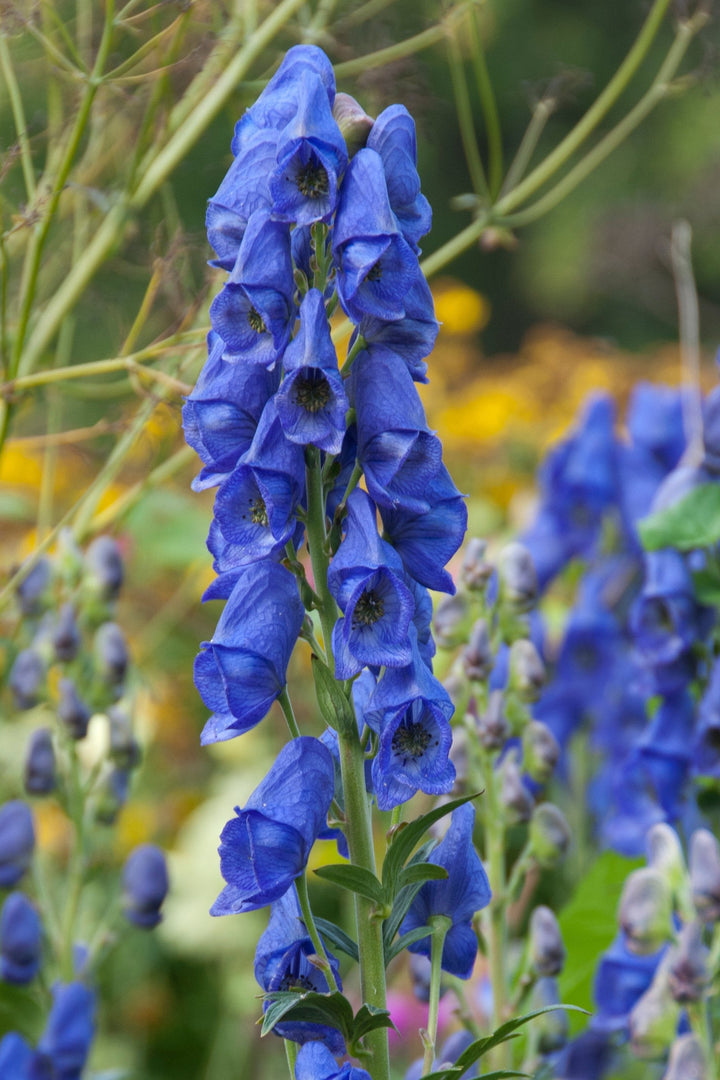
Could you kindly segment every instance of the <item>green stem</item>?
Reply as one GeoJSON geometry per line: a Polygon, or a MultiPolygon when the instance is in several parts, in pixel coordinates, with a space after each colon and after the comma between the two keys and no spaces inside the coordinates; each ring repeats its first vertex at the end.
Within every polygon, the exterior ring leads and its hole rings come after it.
{"type": "Polygon", "coordinates": [[[338,987],[324,944],[316,927],[310,903],[306,876],[305,872],[296,879],[297,892],[304,923],[315,949],[316,955],[321,964],[331,991],[336,992],[338,987]]]}
{"type": "Polygon", "coordinates": [[[68,811],[75,830],[75,841],[68,874],[67,895],[64,913],[62,933],[62,953],[60,957],[61,976],[65,982],[71,982],[74,976],[74,944],[76,923],[84,881],[86,864],[84,808],[79,772],[79,766],[75,742],[69,742],[69,778],[68,811]]]}
{"type": "Polygon", "coordinates": [[[501,194],[511,190],[516,186],[525,173],[534,153],[542,133],[555,108],[555,102],[551,99],[541,99],[534,108],[530,121],[508,170],[501,190],[501,194]]]}
{"type": "Polygon", "coordinates": [[[284,1044],[290,1079],[291,1080],[295,1080],[295,1064],[298,1052],[298,1045],[290,1040],[284,1039],[284,1044]]]}
{"type": "Polygon", "coordinates": [[[34,169],[22,97],[20,92],[5,35],[0,32],[0,64],[7,88],[19,146],[26,193],[28,202],[32,203],[35,197],[36,189],[34,169]]]}
{"type": "MultiPolygon", "coordinates": [[[[492,894],[487,911],[488,933],[488,957],[493,1000],[493,1028],[497,1028],[506,1021],[507,983],[505,964],[507,959],[505,853],[505,826],[503,810],[500,804],[497,779],[491,754],[483,753],[483,776],[486,794],[484,823],[485,829],[488,876],[492,894]]],[[[498,1068],[508,1068],[510,1063],[509,1044],[503,1044],[497,1050],[498,1068]]]]}
{"type": "Polygon", "coordinates": [[[700,375],[699,306],[692,264],[691,246],[692,242],[692,230],[688,221],[680,221],[673,226],[671,237],[671,258],[677,298],[682,375],[684,386],[683,402],[684,424],[687,447],[685,461],[701,462],[704,450],[702,391],[700,375]]]}
{"type": "Polygon", "coordinates": [[[294,712],[286,685],[277,699],[283,712],[288,728],[293,739],[300,737],[300,731],[295,717],[294,712]]]}
{"type": "Polygon", "coordinates": [[[332,632],[337,616],[337,608],[327,583],[328,556],[325,549],[327,540],[325,506],[319,451],[314,447],[309,447],[306,451],[306,486],[308,503],[306,523],[307,536],[314,581],[314,590],[319,599],[319,614],[322,628],[324,651],[328,666],[333,671],[332,632]]]}
{"type": "Polygon", "coordinates": [[[488,185],[479,150],[462,57],[455,33],[451,33],[447,38],[448,61],[461,137],[466,161],[473,189],[476,195],[488,197],[489,192],[488,185]]]}
{"type": "Polygon", "coordinates": [[[423,1037],[424,1047],[423,1074],[431,1073],[435,1056],[435,1050],[437,1035],[442,969],[441,963],[445,939],[453,921],[448,916],[436,915],[429,920],[429,924],[432,928],[431,943],[431,968],[427,1027],[423,1037]]]}
{"type": "Polygon", "coordinates": [[[503,160],[502,139],[498,111],[494,93],[477,24],[479,13],[475,10],[470,20],[470,33],[473,46],[473,61],[477,86],[484,118],[488,148],[488,179],[491,198],[496,198],[502,181],[503,160]]]}
{"type": "Polygon", "coordinates": [[[351,76],[361,74],[370,69],[379,67],[414,54],[443,40],[446,36],[453,20],[464,15],[474,0],[467,0],[449,11],[442,22],[396,44],[366,55],[335,65],[335,74],[338,81],[351,76]]]}

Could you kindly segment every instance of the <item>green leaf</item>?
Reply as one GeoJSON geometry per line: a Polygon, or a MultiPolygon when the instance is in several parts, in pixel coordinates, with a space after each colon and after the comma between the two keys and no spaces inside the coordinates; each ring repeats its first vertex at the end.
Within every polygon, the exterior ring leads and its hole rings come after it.
{"type": "Polygon", "coordinates": [[[443,1069],[434,1071],[423,1076],[420,1080],[448,1080],[453,1077],[458,1077],[462,1074],[462,1070],[456,1066],[449,1066],[443,1069]]]}
{"type": "Polygon", "coordinates": [[[411,930],[404,934],[395,942],[387,947],[385,951],[385,964],[386,966],[404,949],[428,936],[432,933],[432,928],[425,926],[411,930]]]}
{"type": "Polygon", "coordinates": [[[372,1031],[383,1027],[396,1029],[388,1009],[383,1009],[364,1003],[354,1018],[350,1044],[356,1047],[365,1036],[372,1031]]]}
{"type": "Polygon", "coordinates": [[[265,1037],[284,1018],[291,1019],[295,1022],[307,1022],[327,1025],[340,1031],[346,1042],[351,1041],[354,1019],[351,1003],[338,991],[325,994],[314,992],[299,993],[294,991],[278,991],[265,995],[265,999],[271,1002],[263,1018],[261,1035],[265,1037]]]}
{"type": "Polygon", "coordinates": [[[400,873],[398,878],[397,885],[398,890],[409,884],[422,883],[431,880],[440,880],[448,878],[447,870],[439,865],[428,862],[417,863],[404,867],[400,873]]]}
{"type": "Polygon", "coordinates": [[[348,698],[325,663],[313,654],[312,659],[312,668],[318,705],[324,720],[337,732],[354,733],[358,730],[353,708],[348,698]]]}
{"type": "Polygon", "coordinates": [[[392,896],[397,890],[397,881],[404,863],[420,839],[434,823],[460,806],[477,797],[477,792],[452,801],[436,808],[398,829],[395,833],[384,860],[382,871],[383,884],[392,896]]]}
{"type": "Polygon", "coordinates": [[[349,957],[357,963],[359,963],[359,952],[357,943],[340,927],[332,921],[315,916],[315,922],[318,930],[323,938],[331,945],[349,957]]]}
{"type": "MultiPolygon", "coordinates": [[[[539,1016],[556,1010],[587,1012],[575,1005],[554,1004],[521,1016],[513,1018],[498,1028],[490,1035],[475,1041],[457,1058],[456,1065],[460,1066],[464,1071],[498,1045],[518,1037],[517,1029],[539,1016]]],[[[508,1075],[524,1075],[511,1073],[508,1075]]]]}
{"type": "Polygon", "coordinates": [[[667,547],[673,547],[683,551],[715,545],[720,539],[720,484],[708,483],[695,487],[677,503],[642,519],[638,524],[638,530],[643,544],[647,550],[656,550],[667,547]]]}
{"type": "MultiPolygon", "coordinates": [[[[397,893],[394,899],[391,915],[383,922],[383,934],[385,950],[388,951],[392,942],[409,907],[423,883],[417,883],[413,885],[406,886],[397,893]]],[[[430,839],[423,844],[413,856],[407,866],[427,862],[430,854],[437,844],[436,839],[430,839]]]]}
{"type": "Polygon", "coordinates": [[[381,906],[386,905],[386,894],[379,880],[367,868],[345,864],[331,864],[326,866],[318,868],[314,871],[318,876],[335,884],[342,888],[360,895],[381,906]]]}
{"type": "Polygon", "coordinates": [[[720,607],[720,570],[715,562],[693,574],[693,582],[695,595],[698,601],[709,606],[720,607]]]}

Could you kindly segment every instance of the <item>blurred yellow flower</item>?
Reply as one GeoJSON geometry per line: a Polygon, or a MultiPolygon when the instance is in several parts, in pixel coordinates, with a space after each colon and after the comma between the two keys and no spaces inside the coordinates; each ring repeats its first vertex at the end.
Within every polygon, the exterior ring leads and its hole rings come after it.
{"type": "Polygon", "coordinates": [[[440,279],[433,287],[436,317],[442,325],[445,333],[459,336],[477,333],[487,325],[490,317],[490,304],[483,295],[470,287],[453,279],[440,279]]]}

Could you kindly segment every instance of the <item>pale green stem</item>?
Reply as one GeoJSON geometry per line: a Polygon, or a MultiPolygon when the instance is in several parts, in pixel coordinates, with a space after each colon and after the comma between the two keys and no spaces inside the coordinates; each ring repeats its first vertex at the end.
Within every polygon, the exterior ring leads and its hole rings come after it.
{"type": "Polygon", "coordinates": [[[34,169],[22,97],[20,92],[5,35],[0,32],[0,64],[6,84],[19,145],[24,180],[27,197],[29,203],[35,199],[36,188],[34,169]]]}
{"type": "Polygon", "coordinates": [[[84,881],[86,865],[84,808],[79,773],[79,766],[75,742],[70,742],[69,747],[70,768],[69,773],[69,782],[68,811],[75,830],[74,845],[67,880],[67,895],[64,913],[62,935],[62,952],[60,960],[62,978],[66,983],[74,979],[74,945],[76,924],[84,881]]]}
{"type": "MultiPolygon", "coordinates": [[[[493,1002],[493,1027],[497,1028],[506,1021],[507,987],[507,976],[505,966],[507,958],[505,856],[505,826],[503,810],[499,800],[498,781],[490,754],[483,753],[483,775],[486,794],[484,823],[488,876],[492,894],[487,911],[487,933],[488,955],[493,1002]]],[[[502,1044],[497,1050],[497,1068],[508,1068],[510,1063],[509,1044],[502,1044]]]]}
{"type": "Polygon", "coordinates": [[[108,507],[96,514],[89,523],[80,539],[86,539],[90,536],[103,532],[123,518],[150,490],[163,484],[183,468],[195,460],[195,452],[188,446],[184,446],[150,472],[147,477],[129,489],[108,507]]]}
{"type": "Polygon", "coordinates": [[[543,99],[537,103],[533,111],[530,121],[506,175],[501,191],[501,195],[515,187],[525,173],[534,153],[542,133],[555,107],[555,103],[550,99],[543,99]]]}
{"type": "Polygon", "coordinates": [[[363,73],[368,70],[376,68],[414,54],[427,48],[444,39],[453,20],[462,15],[471,7],[474,0],[469,0],[452,9],[445,15],[442,22],[396,44],[366,55],[335,65],[335,73],[338,80],[363,73]]]}
{"type": "Polygon", "coordinates": [[[431,968],[427,1028],[423,1036],[424,1047],[423,1074],[427,1074],[432,1071],[436,1046],[442,971],[442,956],[446,936],[452,924],[452,920],[448,916],[436,915],[429,920],[429,924],[432,928],[431,941],[431,968]]]}
{"type": "Polygon", "coordinates": [[[298,1052],[298,1045],[294,1042],[290,1040],[284,1039],[284,1044],[289,1073],[290,1080],[295,1080],[295,1064],[298,1052]]]}
{"type": "Polygon", "coordinates": [[[700,379],[699,305],[693,271],[691,251],[692,229],[687,221],[680,221],[673,226],[671,237],[671,255],[678,309],[681,359],[684,385],[686,392],[683,396],[684,425],[687,444],[686,460],[699,464],[704,453],[703,428],[702,392],[700,379]]]}
{"type": "Polygon", "coordinates": [[[310,903],[306,875],[304,871],[296,880],[297,892],[304,923],[315,949],[315,953],[322,965],[322,969],[328,982],[329,987],[332,992],[337,992],[338,986],[325,947],[315,924],[310,903]]]}
{"type": "Polygon", "coordinates": [[[286,685],[277,699],[279,703],[286,721],[290,734],[293,739],[300,737],[300,731],[295,717],[294,712],[286,685]]]}
{"type": "Polygon", "coordinates": [[[491,198],[496,198],[502,181],[503,161],[502,139],[498,111],[494,93],[477,24],[478,12],[476,8],[470,20],[470,33],[473,46],[473,62],[478,90],[485,123],[488,151],[488,180],[491,198]]]}
{"type": "Polygon", "coordinates": [[[395,0],[367,0],[367,2],[362,4],[354,10],[351,11],[340,20],[343,27],[356,26],[380,13],[397,1],[395,0]]]}
{"type": "Polygon", "coordinates": [[[332,631],[338,614],[336,605],[327,585],[328,558],[325,549],[327,539],[324,496],[321,470],[318,451],[312,447],[306,451],[306,485],[308,504],[306,524],[314,582],[314,589],[320,601],[319,613],[323,634],[323,643],[328,666],[332,671],[334,667],[332,648],[332,631]]]}
{"type": "Polygon", "coordinates": [[[456,108],[465,157],[474,193],[479,196],[488,196],[488,185],[479,150],[462,57],[457,42],[456,33],[452,32],[447,36],[448,60],[456,108]]]}

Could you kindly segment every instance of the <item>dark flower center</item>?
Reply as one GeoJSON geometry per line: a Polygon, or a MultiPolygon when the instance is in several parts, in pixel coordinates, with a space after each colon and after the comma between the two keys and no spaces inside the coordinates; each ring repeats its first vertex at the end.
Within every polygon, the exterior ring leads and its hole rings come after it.
{"type": "Polygon", "coordinates": [[[379,259],[370,269],[366,276],[366,280],[373,282],[381,280],[382,276],[382,267],[379,259]]]}
{"type": "Polygon", "coordinates": [[[403,757],[403,764],[409,756],[416,760],[424,754],[431,742],[432,737],[430,732],[419,722],[410,721],[399,726],[393,736],[391,744],[393,752],[403,757]]]}
{"type": "Polygon", "coordinates": [[[356,629],[361,626],[371,626],[381,618],[384,614],[384,601],[374,590],[370,589],[363,592],[356,604],[353,612],[352,621],[352,628],[356,629]]]}
{"type": "Polygon", "coordinates": [[[283,977],[278,988],[281,991],[298,991],[302,992],[316,990],[309,976],[301,974],[294,974],[288,971],[283,977]]]}
{"type": "Polygon", "coordinates": [[[295,179],[296,186],[304,197],[314,200],[329,195],[329,178],[326,170],[316,159],[311,159],[307,164],[300,167],[297,172],[295,179]]]}
{"type": "MultiPolygon", "coordinates": [[[[265,502],[260,494],[254,500],[250,499],[248,503],[249,509],[249,515],[251,523],[267,527],[269,524],[265,502]]],[[[242,515],[246,521],[248,513],[242,515]]]]}
{"type": "Polygon", "coordinates": [[[257,310],[253,306],[248,313],[248,323],[253,330],[258,333],[267,333],[267,329],[263,319],[257,310]]]}
{"type": "Polygon", "coordinates": [[[294,403],[309,412],[316,413],[326,406],[331,396],[331,391],[329,383],[325,375],[317,369],[310,369],[298,376],[293,387],[294,394],[293,399],[294,403]]]}

